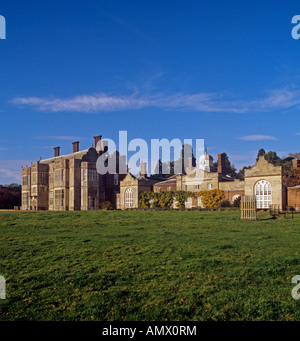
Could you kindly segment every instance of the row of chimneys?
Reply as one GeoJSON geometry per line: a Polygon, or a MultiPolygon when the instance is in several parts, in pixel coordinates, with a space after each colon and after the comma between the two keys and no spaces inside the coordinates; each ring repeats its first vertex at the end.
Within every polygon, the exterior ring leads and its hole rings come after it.
{"type": "MultiPolygon", "coordinates": [[[[98,136],[94,136],[94,146],[98,152],[101,148],[100,143],[102,136],[100,135],[96,135],[98,136]]],[[[79,152],[79,141],[74,141],[76,142],[72,142],[73,148],[73,153],[79,152]]],[[[56,157],[60,156],[60,147],[54,147],[54,157],[56,157]]]]}
{"type": "MultiPolygon", "coordinates": [[[[102,143],[100,143],[102,136],[100,135],[96,135],[98,136],[94,136],[94,140],[95,148],[98,152],[104,148],[104,144],[102,143]]],[[[140,163],[140,177],[147,177],[147,163],[146,163],[142,161],[140,163]]],[[[79,141],[76,141],[72,143],[73,147],[73,153],[79,152],[79,141]]],[[[56,157],[60,156],[60,147],[54,147],[54,157],[56,157]]]]}
{"type": "MultiPolygon", "coordinates": [[[[225,155],[223,154],[218,154],[218,167],[217,171],[219,174],[226,175],[224,174],[225,166],[225,155]]],[[[98,153],[101,149],[102,151],[103,146],[100,142],[102,137],[101,135],[96,135],[98,136],[94,136],[94,145],[98,153]]],[[[143,177],[147,177],[147,163],[141,161],[140,166],[140,176],[143,177]]],[[[76,141],[72,143],[73,147],[73,153],[79,152],[79,141],[76,141]]],[[[295,169],[299,169],[300,167],[300,160],[297,159],[293,159],[293,168],[295,169]]],[[[60,156],[60,147],[54,147],[54,157],[56,157],[60,156]]],[[[192,159],[190,156],[189,161],[189,170],[192,170],[193,166],[192,165],[192,159]]]]}

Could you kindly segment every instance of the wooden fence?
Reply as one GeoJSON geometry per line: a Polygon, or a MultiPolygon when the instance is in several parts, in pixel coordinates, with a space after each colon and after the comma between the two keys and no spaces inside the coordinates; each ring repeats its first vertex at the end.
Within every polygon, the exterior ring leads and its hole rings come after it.
{"type": "Polygon", "coordinates": [[[256,197],[254,196],[247,195],[241,197],[241,219],[250,220],[257,220],[257,216],[256,197]]]}

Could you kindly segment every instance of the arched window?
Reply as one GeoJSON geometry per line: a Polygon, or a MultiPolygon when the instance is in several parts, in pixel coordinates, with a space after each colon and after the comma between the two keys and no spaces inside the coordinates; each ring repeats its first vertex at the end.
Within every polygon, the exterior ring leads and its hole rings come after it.
{"type": "Polygon", "coordinates": [[[257,208],[265,209],[269,209],[269,208],[272,203],[272,195],[271,184],[267,181],[263,180],[256,182],[254,189],[255,197],[256,195],[257,208]]]}
{"type": "Polygon", "coordinates": [[[133,208],[133,193],[132,189],[127,189],[125,192],[125,208],[133,208]]]}

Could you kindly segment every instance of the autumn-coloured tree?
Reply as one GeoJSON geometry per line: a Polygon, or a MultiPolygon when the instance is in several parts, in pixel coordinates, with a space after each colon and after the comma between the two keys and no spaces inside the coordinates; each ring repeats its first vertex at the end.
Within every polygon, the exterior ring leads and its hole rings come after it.
{"type": "Polygon", "coordinates": [[[224,198],[224,192],[221,190],[217,189],[213,189],[213,190],[204,191],[200,191],[198,194],[201,198],[202,203],[204,207],[219,207],[221,202],[224,198]]]}
{"type": "Polygon", "coordinates": [[[291,187],[300,185],[300,169],[292,168],[288,167],[284,167],[283,170],[283,185],[287,187],[291,187]]]}

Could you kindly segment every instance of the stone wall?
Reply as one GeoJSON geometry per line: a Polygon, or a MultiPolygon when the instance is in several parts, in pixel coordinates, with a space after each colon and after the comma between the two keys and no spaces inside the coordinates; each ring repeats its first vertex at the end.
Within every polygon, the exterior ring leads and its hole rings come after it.
{"type": "Polygon", "coordinates": [[[294,208],[298,211],[300,211],[300,186],[295,186],[297,187],[289,187],[288,190],[288,206],[290,206],[294,208]]]}

